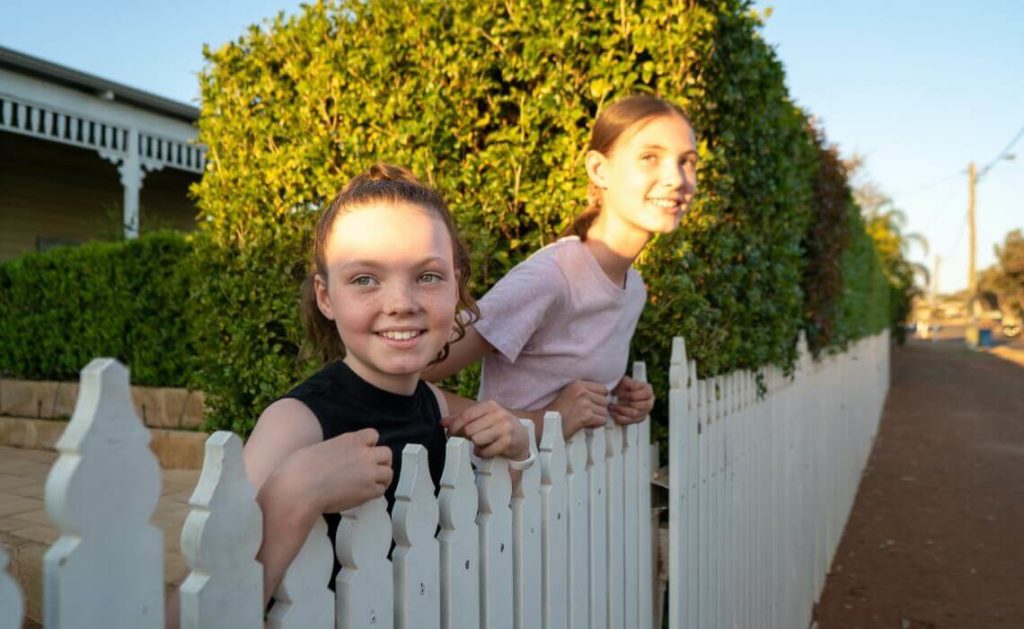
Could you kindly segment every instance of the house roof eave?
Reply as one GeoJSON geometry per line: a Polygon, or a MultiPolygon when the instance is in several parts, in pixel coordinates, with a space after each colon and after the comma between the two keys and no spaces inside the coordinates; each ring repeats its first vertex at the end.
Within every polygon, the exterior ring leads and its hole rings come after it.
{"type": "Polygon", "coordinates": [[[198,108],[70,68],[0,46],[0,67],[49,81],[111,100],[118,101],[188,122],[193,124],[198,118],[199,112],[198,108]]]}

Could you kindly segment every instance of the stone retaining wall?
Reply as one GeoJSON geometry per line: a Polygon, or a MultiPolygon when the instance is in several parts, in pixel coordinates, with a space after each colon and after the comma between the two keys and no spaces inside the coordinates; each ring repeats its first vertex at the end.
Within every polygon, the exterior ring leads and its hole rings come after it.
{"type": "MultiPolygon", "coordinates": [[[[0,379],[0,416],[41,419],[66,419],[72,415],[78,394],[79,382],[30,381],[7,379],[0,379]]],[[[156,428],[195,430],[202,424],[204,398],[202,392],[178,388],[131,386],[135,410],[147,427],[156,428]]]]}

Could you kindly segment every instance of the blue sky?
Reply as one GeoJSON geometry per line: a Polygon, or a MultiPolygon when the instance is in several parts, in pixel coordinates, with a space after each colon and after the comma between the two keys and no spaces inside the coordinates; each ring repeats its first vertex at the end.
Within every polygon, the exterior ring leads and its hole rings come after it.
{"type": "MultiPolygon", "coordinates": [[[[923,234],[933,246],[927,259],[920,250],[914,256],[931,266],[931,254],[943,256],[940,285],[944,292],[965,287],[968,245],[966,232],[967,164],[973,160],[981,167],[993,159],[1024,125],[1024,1],[988,0],[982,3],[916,0],[889,1],[873,0],[758,0],[756,9],[773,8],[763,33],[786,66],[789,91],[800,105],[823,121],[829,138],[846,154],[858,153],[867,157],[866,175],[881,186],[909,218],[908,230],[923,234]]],[[[198,95],[197,72],[203,67],[202,44],[219,45],[239,37],[247,27],[281,11],[296,12],[300,3],[280,0],[154,2],[150,0],[92,2],[5,0],[0,30],[0,45],[181,101],[195,103],[198,95]]],[[[993,247],[1012,228],[1024,228],[1024,138],[1014,147],[1019,159],[997,163],[977,188],[979,269],[994,262],[993,247]]]]}

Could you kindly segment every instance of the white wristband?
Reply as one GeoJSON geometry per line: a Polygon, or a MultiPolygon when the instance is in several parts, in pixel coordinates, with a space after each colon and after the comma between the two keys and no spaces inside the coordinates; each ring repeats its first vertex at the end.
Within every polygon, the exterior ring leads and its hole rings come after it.
{"type": "Polygon", "coordinates": [[[522,471],[531,467],[537,457],[537,451],[534,436],[534,424],[531,420],[519,418],[519,420],[522,425],[527,428],[529,445],[529,456],[521,460],[508,460],[508,466],[510,470],[522,471]]]}

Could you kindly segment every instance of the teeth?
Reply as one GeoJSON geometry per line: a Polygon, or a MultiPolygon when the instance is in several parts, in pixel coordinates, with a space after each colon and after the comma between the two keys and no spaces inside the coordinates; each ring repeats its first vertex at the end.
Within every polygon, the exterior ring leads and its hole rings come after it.
{"type": "Polygon", "coordinates": [[[668,198],[649,198],[649,201],[653,204],[659,207],[667,209],[673,208],[678,206],[679,202],[677,200],[668,198]]]}
{"type": "Polygon", "coordinates": [[[378,333],[384,337],[393,340],[409,340],[419,335],[419,331],[385,331],[378,333]]]}

